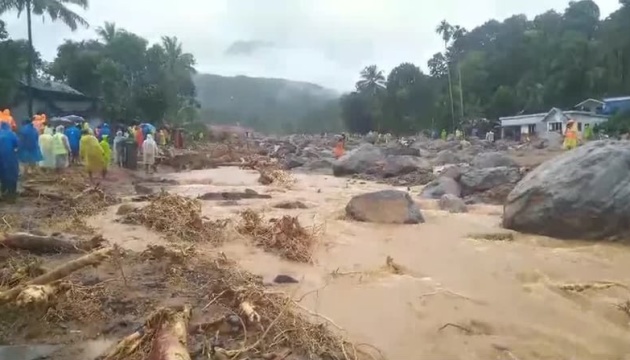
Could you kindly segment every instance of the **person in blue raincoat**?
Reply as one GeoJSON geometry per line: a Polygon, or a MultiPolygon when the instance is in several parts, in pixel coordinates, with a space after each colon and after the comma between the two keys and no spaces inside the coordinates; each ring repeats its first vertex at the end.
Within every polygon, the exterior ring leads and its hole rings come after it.
{"type": "Polygon", "coordinates": [[[17,152],[19,145],[18,137],[12,132],[9,124],[3,121],[0,125],[0,194],[4,200],[14,201],[17,194],[17,186],[19,174],[19,165],[17,152]]]}
{"type": "Polygon", "coordinates": [[[109,138],[110,138],[111,131],[109,125],[106,123],[104,123],[101,128],[101,130],[99,136],[99,141],[101,141],[105,135],[106,136],[109,138]]]}
{"type": "Polygon", "coordinates": [[[79,159],[79,146],[81,138],[81,131],[77,125],[72,125],[65,130],[65,134],[68,139],[71,151],[70,156],[70,164],[76,164],[79,159]]]}
{"type": "Polygon", "coordinates": [[[25,165],[27,171],[35,167],[43,158],[39,144],[39,133],[33,124],[32,120],[26,119],[18,132],[19,141],[18,156],[19,161],[25,165]]]}

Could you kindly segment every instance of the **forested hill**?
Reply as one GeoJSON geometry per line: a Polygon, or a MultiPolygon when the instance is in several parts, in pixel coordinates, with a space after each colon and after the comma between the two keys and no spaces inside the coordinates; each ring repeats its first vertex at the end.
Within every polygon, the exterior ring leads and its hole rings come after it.
{"type": "Polygon", "coordinates": [[[331,107],[336,107],[338,95],[335,91],[311,83],[279,79],[241,76],[229,77],[210,74],[197,74],[194,79],[197,91],[197,96],[202,108],[202,120],[214,123],[239,123],[244,126],[250,126],[258,130],[272,132],[289,132],[295,129],[302,129],[301,123],[313,114],[319,112],[334,111],[331,107]]]}

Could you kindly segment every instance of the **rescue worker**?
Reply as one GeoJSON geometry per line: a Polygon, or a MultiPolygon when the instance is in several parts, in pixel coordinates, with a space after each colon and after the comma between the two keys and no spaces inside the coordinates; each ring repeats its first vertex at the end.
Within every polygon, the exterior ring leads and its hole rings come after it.
{"type": "Polygon", "coordinates": [[[143,142],[142,146],[143,156],[143,160],[145,167],[145,171],[148,175],[151,169],[156,172],[156,168],[155,164],[156,162],[156,158],[158,155],[158,147],[151,134],[147,134],[147,139],[143,142]]]}
{"type": "Polygon", "coordinates": [[[40,166],[46,169],[55,169],[55,162],[54,147],[53,143],[54,139],[53,135],[53,131],[50,127],[46,126],[42,135],[40,135],[39,140],[40,149],[41,151],[43,160],[41,161],[40,166]]]}
{"type": "Polygon", "coordinates": [[[101,142],[100,140],[100,145],[103,150],[103,155],[106,166],[107,168],[111,163],[111,148],[109,144],[109,139],[107,135],[103,135],[101,142]]]}
{"type": "Polygon", "coordinates": [[[0,194],[3,200],[10,202],[14,202],[17,195],[17,186],[19,175],[19,163],[16,151],[18,150],[18,138],[15,133],[11,129],[11,125],[7,122],[0,122],[0,194]]]}
{"type": "Polygon", "coordinates": [[[68,162],[68,158],[70,151],[70,146],[67,138],[64,132],[64,128],[61,124],[56,128],[56,132],[53,136],[53,150],[55,157],[55,167],[56,171],[60,171],[67,166],[68,162]]]}
{"type": "Polygon", "coordinates": [[[444,128],[441,132],[440,137],[442,140],[446,141],[448,136],[447,132],[444,128]]]}
{"type": "Polygon", "coordinates": [[[40,147],[39,146],[39,132],[34,126],[31,119],[27,119],[20,128],[18,133],[19,139],[18,157],[20,162],[24,164],[27,172],[36,166],[39,162],[43,160],[40,147]]]}
{"type": "Polygon", "coordinates": [[[118,131],[113,141],[113,152],[114,154],[113,159],[114,157],[116,163],[119,167],[123,167],[124,161],[124,142],[125,138],[123,135],[122,131],[118,131]]]}
{"type": "Polygon", "coordinates": [[[335,158],[338,159],[343,156],[345,151],[344,148],[346,138],[346,134],[342,134],[340,138],[337,142],[335,147],[333,151],[335,158]]]}
{"type": "Polygon", "coordinates": [[[70,126],[65,130],[65,134],[68,140],[70,147],[70,159],[69,157],[70,164],[76,164],[79,159],[79,146],[81,138],[81,131],[76,124],[70,126]]]}
{"type": "Polygon", "coordinates": [[[87,170],[90,181],[92,181],[94,173],[101,173],[103,180],[106,176],[107,172],[107,167],[105,161],[103,149],[94,135],[91,135],[88,130],[83,130],[80,145],[80,156],[87,170]]]}
{"type": "Polygon", "coordinates": [[[578,141],[578,136],[577,132],[574,127],[575,123],[575,121],[573,120],[569,120],[566,125],[565,135],[563,144],[563,148],[567,150],[571,150],[577,147],[578,141]]]}

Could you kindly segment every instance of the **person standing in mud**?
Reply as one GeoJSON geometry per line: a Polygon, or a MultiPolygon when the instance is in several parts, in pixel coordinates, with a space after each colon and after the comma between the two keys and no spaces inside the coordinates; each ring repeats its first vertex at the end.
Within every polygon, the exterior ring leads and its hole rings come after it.
{"type": "Polygon", "coordinates": [[[17,154],[18,146],[18,138],[11,128],[10,124],[6,122],[2,122],[0,125],[0,195],[2,199],[10,202],[14,202],[17,195],[17,186],[19,175],[19,163],[17,154]]]}
{"type": "Polygon", "coordinates": [[[19,140],[18,157],[20,162],[24,164],[26,173],[30,172],[39,162],[43,160],[39,143],[39,132],[34,126],[32,120],[26,119],[20,128],[18,134],[19,140]]]}
{"type": "Polygon", "coordinates": [[[156,158],[158,155],[158,147],[151,134],[149,134],[142,144],[143,160],[145,168],[145,173],[149,174],[151,170],[156,172],[156,158]]]}
{"type": "Polygon", "coordinates": [[[343,156],[345,151],[344,147],[345,145],[346,135],[342,134],[337,143],[333,151],[335,158],[338,159],[343,156]]]}
{"type": "Polygon", "coordinates": [[[105,179],[107,172],[107,163],[106,165],[103,149],[94,135],[91,135],[87,130],[83,130],[80,145],[80,156],[87,170],[90,181],[93,181],[93,173],[101,173],[103,179],[105,179]]]}

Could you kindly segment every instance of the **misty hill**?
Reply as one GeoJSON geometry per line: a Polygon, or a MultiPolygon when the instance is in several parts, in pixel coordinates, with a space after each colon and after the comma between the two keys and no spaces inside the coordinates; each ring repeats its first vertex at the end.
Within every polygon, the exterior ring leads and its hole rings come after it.
{"type": "Polygon", "coordinates": [[[320,113],[325,109],[336,106],[338,93],[333,90],[311,83],[279,79],[241,76],[229,77],[210,74],[197,74],[194,79],[197,90],[197,96],[202,108],[202,119],[207,122],[222,124],[238,122],[242,125],[250,126],[258,130],[275,132],[290,131],[301,128],[298,124],[312,117],[312,113],[320,113]]]}

